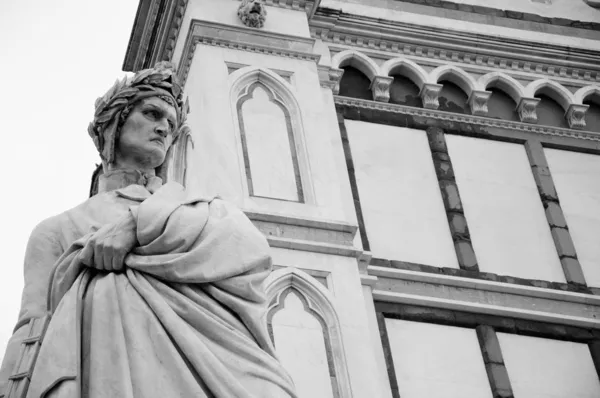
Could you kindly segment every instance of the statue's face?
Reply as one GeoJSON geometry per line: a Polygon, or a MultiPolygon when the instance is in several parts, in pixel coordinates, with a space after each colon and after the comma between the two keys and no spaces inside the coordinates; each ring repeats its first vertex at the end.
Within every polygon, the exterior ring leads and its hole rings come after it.
{"type": "Polygon", "coordinates": [[[151,97],[140,101],[130,112],[120,131],[118,142],[115,149],[115,163],[117,167],[130,168],[136,168],[141,170],[153,169],[162,165],[172,141],[177,118],[176,110],[168,103],[157,97],[151,97]]]}

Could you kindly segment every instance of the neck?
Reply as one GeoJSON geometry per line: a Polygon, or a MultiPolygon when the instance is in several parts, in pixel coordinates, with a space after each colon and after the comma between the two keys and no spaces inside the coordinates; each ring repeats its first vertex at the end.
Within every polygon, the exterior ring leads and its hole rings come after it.
{"type": "Polygon", "coordinates": [[[106,174],[107,174],[119,171],[136,171],[147,177],[155,176],[155,169],[142,166],[135,164],[131,164],[119,162],[117,163],[109,164],[105,169],[106,174]]]}
{"type": "Polygon", "coordinates": [[[146,186],[150,183],[154,185],[158,184],[158,186],[162,185],[162,180],[155,176],[154,169],[149,173],[144,172],[143,170],[129,169],[115,169],[113,168],[99,177],[98,184],[98,192],[104,192],[124,188],[130,185],[134,184],[146,186]]]}

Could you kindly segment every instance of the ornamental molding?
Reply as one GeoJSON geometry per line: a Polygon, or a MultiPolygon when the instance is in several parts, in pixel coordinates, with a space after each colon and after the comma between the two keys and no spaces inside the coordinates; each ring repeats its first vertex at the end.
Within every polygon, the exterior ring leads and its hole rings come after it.
{"type": "Polygon", "coordinates": [[[537,114],[536,110],[538,103],[539,105],[540,99],[538,98],[530,98],[522,97],[517,107],[517,112],[521,121],[525,123],[537,123],[538,117],[537,119],[537,114]]]}
{"type": "Polygon", "coordinates": [[[427,83],[423,85],[423,86],[419,94],[423,104],[423,107],[427,109],[431,109],[435,110],[438,109],[439,105],[438,97],[440,92],[444,85],[437,84],[427,83]]]}
{"type": "Polygon", "coordinates": [[[331,89],[333,94],[335,95],[339,94],[340,84],[341,79],[343,75],[344,71],[343,69],[333,68],[323,65],[319,65],[317,67],[320,84],[321,87],[327,88],[331,89]]]}
{"type": "Polygon", "coordinates": [[[565,116],[569,125],[570,129],[582,129],[586,127],[585,116],[587,111],[590,105],[571,104],[567,110],[565,116]]]}
{"type": "Polygon", "coordinates": [[[489,91],[485,91],[473,90],[468,100],[469,106],[473,115],[482,116],[486,116],[488,113],[488,101],[492,93],[489,91]]]}
{"type": "Polygon", "coordinates": [[[374,101],[389,102],[390,96],[390,86],[393,81],[393,77],[387,76],[375,76],[372,82],[370,88],[372,92],[373,97],[374,101]]]}
{"type": "Polygon", "coordinates": [[[348,97],[338,96],[334,96],[334,104],[348,106],[359,108],[375,110],[392,113],[401,114],[444,121],[469,124],[488,127],[499,128],[530,133],[534,133],[549,136],[559,136],[600,142],[600,134],[591,132],[548,126],[543,126],[525,123],[465,114],[454,113],[430,109],[411,107],[404,105],[385,103],[348,97]]]}
{"type": "Polygon", "coordinates": [[[161,7],[161,1],[155,0],[141,1],[138,10],[134,24],[134,28],[131,35],[122,70],[129,71],[136,71],[151,67],[158,61],[171,61],[178,35],[180,31],[188,0],[167,0],[161,7]]]}
{"type": "Polygon", "coordinates": [[[306,13],[310,19],[313,16],[320,4],[321,0],[313,0],[315,1],[307,0],[264,0],[265,4],[270,6],[301,11],[307,12],[306,13]]]}
{"type": "Polygon", "coordinates": [[[291,58],[318,63],[320,56],[312,51],[315,39],[257,30],[243,26],[235,26],[213,22],[194,19],[190,24],[190,28],[184,44],[184,48],[179,67],[178,74],[184,86],[188,75],[196,48],[197,44],[228,48],[237,50],[291,58]]]}
{"type": "Polygon", "coordinates": [[[401,54],[407,57],[419,57],[446,62],[459,63],[523,73],[551,76],[557,78],[591,82],[600,81],[600,51],[595,51],[521,40],[494,37],[422,26],[390,21],[384,21],[361,16],[359,17],[339,12],[326,12],[319,10],[310,22],[311,37],[339,46],[367,49],[373,51],[401,54]]]}

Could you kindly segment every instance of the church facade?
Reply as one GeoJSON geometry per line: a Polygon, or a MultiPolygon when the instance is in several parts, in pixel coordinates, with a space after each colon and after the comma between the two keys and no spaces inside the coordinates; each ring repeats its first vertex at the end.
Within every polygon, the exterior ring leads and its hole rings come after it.
{"type": "Polygon", "coordinates": [[[265,5],[245,0],[140,0],[123,68],[133,72],[163,60],[175,62],[189,98],[191,135],[178,143],[178,154],[188,159],[176,169],[188,188],[220,196],[237,204],[266,236],[272,248],[274,271],[266,283],[270,309],[266,320],[278,354],[295,381],[300,397],[345,398],[511,397],[599,397],[600,388],[600,7],[595,0],[267,0],[265,5]]]}

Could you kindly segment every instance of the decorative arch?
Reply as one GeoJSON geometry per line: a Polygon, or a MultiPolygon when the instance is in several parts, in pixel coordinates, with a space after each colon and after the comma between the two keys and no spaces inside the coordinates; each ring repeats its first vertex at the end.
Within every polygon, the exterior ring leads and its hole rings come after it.
{"type": "Polygon", "coordinates": [[[332,57],[331,64],[332,68],[340,69],[344,66],[351,66],[359,70],[372,81],[375,76],[381,75],[379,72],[379,66],[369,57],[361,53],[354,50],[345,50],[332,57]]]}
{"type": "Polygon", "coordinates": [[[501,72],[492,72],[480,77],[477,83],[480,90],[487,90],[489,86],[496,87],[504,92],[514,100],[517,105],[525,95],[525,89],[522,84],[513,78],[501,72]]]}
{"type": "Polygon", "coordinates": [[[470,97],[473,90],[476,90],[476,84],[473,78],[461,68],[454,65],[442,65],[431,71],[429,75],[429,82],[432,83],[437,84],[440,80],[445,79],[455,84],[459,87],[470,97]]]}
{"type": "Polygon", "coordinates": [[[592,86],[586,86],[579,89],[574,93],[574,103],[577,104],[583,104],[583,100],[584,101],[590,96],[595,94],[599,96],[600,96],[600,86],[594,86],[596,85],[592,86]]]}
{"type": "Polygon", "coordinates": [[[390,76],[391,73],[398,71],[404,76],[408,78],[421,89],[428,80],[426,71],[421,66],[410,60],[403,58],[394,58],[385,62],[381,67],[381,74],[384,76],[390,76]]]}
{"type": "Polygon", "coordinates": [[[563,109],[566,112],[571,104],[575,103],[573,94],[563,86],[555,82],[548,79],[539,79],[528,84],[525,89],[526,97],[533,98],[541,91],[559,104],[563,109]]]}
{"type": "Polygon", "coordinates": [[[302,302],[306,311],[314,316],[322,325],[329,366],[330,379],[332,383],[332,389],[335,398],[351,397],[352,395],[348,371],[347,369],[339,319],[335,310],[330,292],[317,281],[305,272],[294,267],[287,267],[274,271],[265,281],[265,287],[269,308],[267,312],[267,323],[272,337],[272,328],[271,321],[275,313],[282,308],[286,297],[293,291],[302,302]]]}
{"type": "MultiPolygon", "coordinates": [[[[242,106],[247,100],[252,98],[254,92],[258,87],[266,92],[270,102],[274,104],[280,109],[284,116],[290,148],[291,159],[297,190],[297,200],[291,200],[304,203],[312,203],[314,199],[310,177],[310,173],[304,135],[303,117],[294,87],[277,74],[270,70],[254,66],[249,66],[237,70],[229,75],[231,109],[238,138],[241,175],[246,175],[246,179],[242,179],[245,190],[250,196],[262,196],[254,195],[253,184],[253,178],[250,168],[250,160],[244,126],[244,121],[242,113],[242,106]]],[[[273,199],[290,200],[285,198],[269,197],[273,199]]]]}

